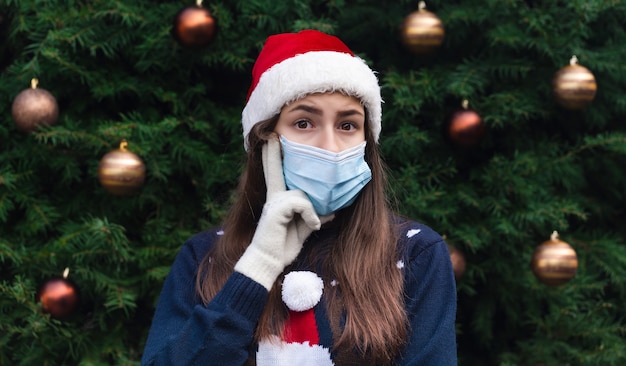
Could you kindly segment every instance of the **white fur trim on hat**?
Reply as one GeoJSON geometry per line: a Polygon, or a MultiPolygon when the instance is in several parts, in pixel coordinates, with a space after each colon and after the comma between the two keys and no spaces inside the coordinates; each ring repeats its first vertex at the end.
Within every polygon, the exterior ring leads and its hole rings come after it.
{"type": "Polygon", "coordinates": [[[376,75],[361,58],[346,53],[331,51],[312,51],[294,56],[272,66],[262,74],[242,113],[243,136],[247,150],[247,137],[253,125],[277,115],[285,105],[313,93],[332,92],[336,91],[358,98],[367,110],[369,126],[376,142],[380,134],[382,113],[380,89],[376,75]]]}
{"type": "Polygon", "coordinates": [[[323,280],[313,272],[307,271],[294,271],[285,275],[282,286],[282,297],[283,301],[290,310],[301,312],[311,309],[320,301],[323,291],[323,280]]]}

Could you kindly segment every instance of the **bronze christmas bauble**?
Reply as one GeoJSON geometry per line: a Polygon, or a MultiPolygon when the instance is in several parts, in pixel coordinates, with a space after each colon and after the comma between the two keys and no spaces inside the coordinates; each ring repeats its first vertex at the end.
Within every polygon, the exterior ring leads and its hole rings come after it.
{"type": "Polygon", "coordinates": [[[569,281],[574,277],[578,267],[578,262],[577,255],[574,249],[567,243],[558,239],[558,234],[555,230],[551,236],[551,239],[540,244],[535,250],[532,256],[531,263],[531,267],[534,274],[540,282],[549,286],[559,286],[569,281]]]}
{"type": "Polygon", "coordinates": [[[577,59],[574,55],[570,61],[570,65],[564,67],[557,71],[553,79],[553,93],[557,102],[564,108],[574,110],[582,109],[588,105],[594,98],[597,90],[597,85],[594,75],[586,68],[577,64],[577,59]]]}
{"type": "Polygon", "coordinates": [[[60,319],[65,319],[74,314],[79,304],[80,297],[79,290],[75,283],[66,277],[70,270],[66,269],[63,276],[55,277],[49,279],[40,286],[36,294],[36,300],[42,304],[42,309],[45,313],[49,313],[53,318],[60,319]]]}
{"type": "Polygon", "coordinates": [[[145,177],[145,166],[142,160],[138,156],[127,149],[128,145],[126,141],[122,141],[119,149],[111,151],[103,156],[99,163],[98,171],[98,175],[100,182],[105,189],[111,193],[117,195],[129,195],[135,193],[143,184],[145,177]]]}
{"type": "Polygon", "coordinates": [[[454,274],[456,281],[459,281],[463,275],[466,269],[466,260],[464,254],[460,250],[453,246],[448,244],[448,250],[449,252],[454,274]]]}
{"type": "Polygon", "coordinates": [[[481,117],[477,112],[468,107],[468,103],[465,99],[463,102],[463,109],[454,112],[449,119],[447,126],[447,130],[448,136],[452,142],[456,145],[464,147],[470,147],[479,143],[486,133],[486,129],[481,117]]]}
{"type": "Polygon", "coordinates": [[[208,45],[214,38],[216,34],[216,21],[209,10],[201,6],[202,1],[198,1],[196,6],[190,6],[185,8],[178,12],[174,18],[172,33],[175,39],[182,45],[192,47],[200,47],[208,45]]]}
{"type": "Polygon", "coordinates": [[[57,102],[55,98],[49,91],[37,87],[38,79],[31,79],[31,88],[25,89],[16,96],[12,104],[12,117],[18,129],[27,133],[36,130],[39,125],[55,125],[59,114],[59,110],[57,102]]]}
{"type": "Polygon", "coordinates": [[[445,31],[443,24],[439,18],[433,13],[425,10],[425,3],[421,0],[418,10],[409,14],[405,17],[401,27],[401,38],[402,42],[407,49],[414,54],[421,55],[431,53],[441,45],[444,39],[445,31]]]}

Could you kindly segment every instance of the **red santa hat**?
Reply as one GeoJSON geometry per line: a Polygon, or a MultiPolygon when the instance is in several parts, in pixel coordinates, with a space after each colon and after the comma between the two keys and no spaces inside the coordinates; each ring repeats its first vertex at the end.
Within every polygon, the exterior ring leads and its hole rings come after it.
{"type": "Polygon", "coordinates": [[[256,61],[252,71],[252,82],[248,94],[247,103],[242,113],[242,121],[244,141],[255,124],[277,115],[284,105],[313,93],[332,92],[339,92],[358,98],[366,109],[370,131],[377,142],[381,129],[382,101],[377,77],[364,61],[353,53],[339,38],[314,30],[306,30],[301,32],[279,34],[268,37],[256,61]]]}

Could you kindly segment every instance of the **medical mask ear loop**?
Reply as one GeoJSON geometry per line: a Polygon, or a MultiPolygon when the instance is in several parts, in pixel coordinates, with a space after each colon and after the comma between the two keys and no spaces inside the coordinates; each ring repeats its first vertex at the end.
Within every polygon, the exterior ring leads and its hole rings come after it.
{"type": "Polygon", "coordinates": [[[283,158],[284,156],[284,150],[294,153],[309,156],[313,156],[326,161],[335,163],[336,162],[340,162],[344,160],[356,157],[364,153],[366,144],[366,140],[353,147],[344,150],[338,153],[312,146],[291,141],[281,135],[280,138],[281,145],[283,152],[283,158]]]}

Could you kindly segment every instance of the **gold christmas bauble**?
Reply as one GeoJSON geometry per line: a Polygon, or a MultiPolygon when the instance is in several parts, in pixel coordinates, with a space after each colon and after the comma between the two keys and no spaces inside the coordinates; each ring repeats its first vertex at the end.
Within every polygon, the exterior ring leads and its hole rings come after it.
{"type": "Polygon", "coordinates": [[[401,38],[402,42],[407,49],[414,54],[421,55],[431,53],[441,45],[444,39],[445,31],[443,24],[439,18],[432,12],[425,10],[425,4],[422,0],[419,4],[419,9],[405,17],[401,29],[401,38]]]}
{"type": "Polygon", "coordinates": [[[578,266],[578,262],[577,255],[574,249],[567,243],[558,239],[558,234],[555,230],[551,236],[551,239],[540,244],[535,250],[532,256],[531,263],[531,267],[534,274],[539,281],[549,286],[559,286],[569,281],[575,276],[578,266]]]}
{"type": "Polygon", "coordinates": [[[209,10],[201,6],[202,1],[198,0],[196,6],[190,6],[185,8],[178,12],[174,18],[172,32],[175,39],[182,45],[192,47],[200,47],[208,45],[215,37],[217,28],[215,19],[209,10]]]}
{"type": "Polygon", "coordinates": [[[34,131],[41,125],[55,125],[59,114],[59,110],[57,102],[55,98],[49,91],[37,87],[38,79],[31,79],[31,87],[20,92],[15,98],[12,104],[12,117],[18,129],[28,133],[34,131]]]}
{"type": "Polygon", "coordinates": [[[573,110],[582,109],[588,105],[594,98],[597,90],[597,85],[594,75],[585,67],[577,64],[578,59],[574,55],[570,61],[570,65],[564,67],[557,71],[553,79],[553,93],[556,100],[562,107],[573,110]]]}
{"type": "Polygon", "coordinates": [[[468,100],[463,100],[463,108],[453,113],[450,118],[447,124],[447,132],[450,139],[455,145],[465,147],[470,147],[480,143],[486,132],[486,128],[480,115],[475,111],[468,107],[468,100]]]}
{"type": "Polygon", "coordinates": [[[98,170],[98,175],[100,182],[105,189],[111,193],[117,195],[129,195],[134,193],[143,185],[145,177],[145,166],[142,160],[138,156],[127,149],[127,141],[122,141],[119,149],[114,150],[104,155],[99,163],[98,170]]]}

